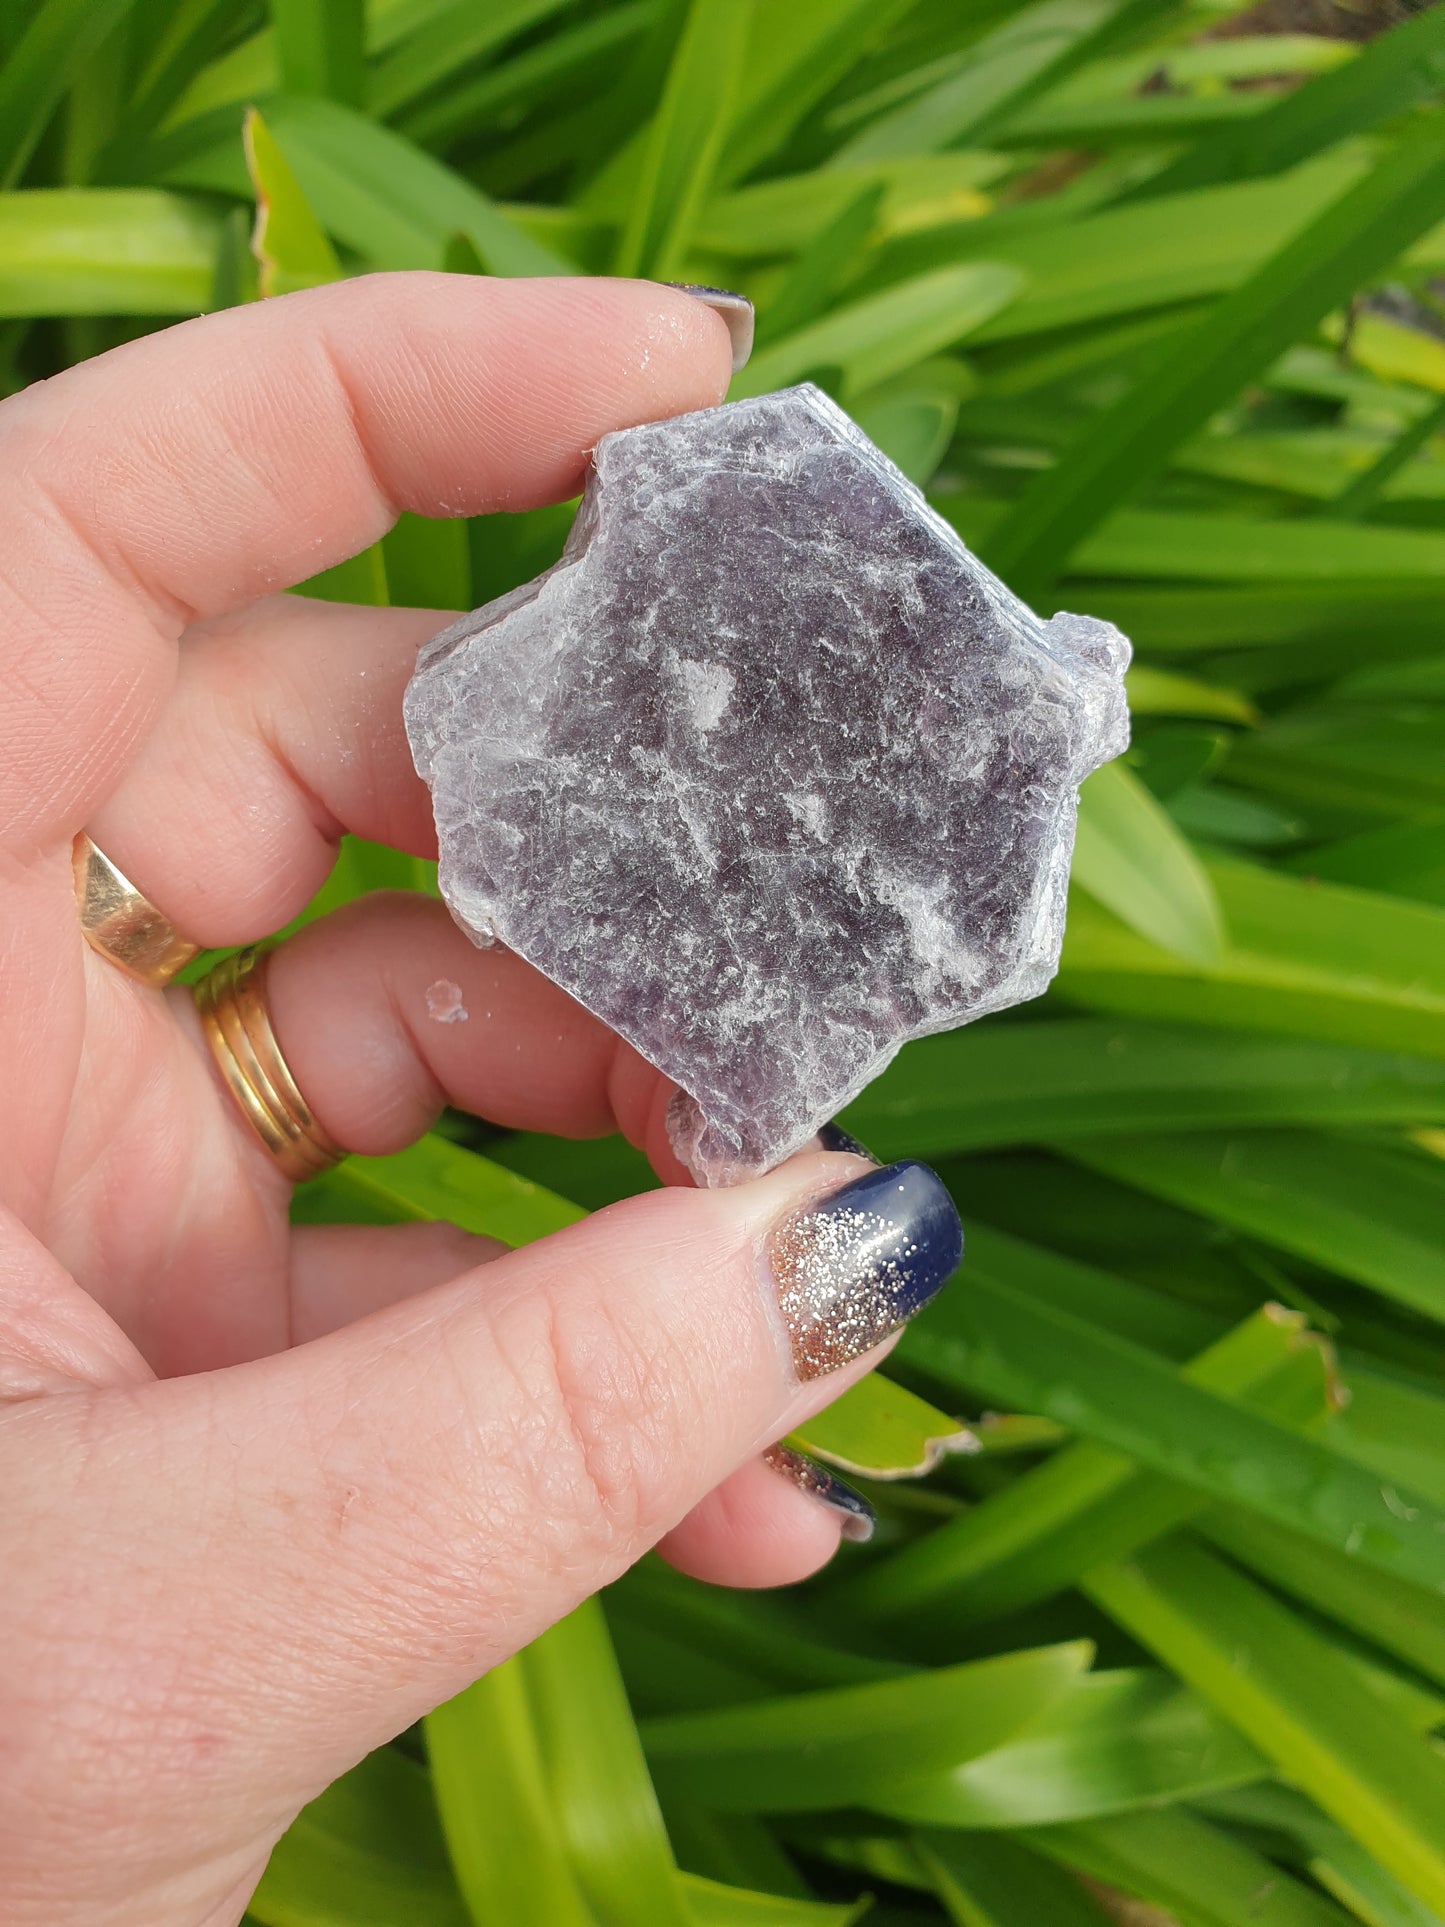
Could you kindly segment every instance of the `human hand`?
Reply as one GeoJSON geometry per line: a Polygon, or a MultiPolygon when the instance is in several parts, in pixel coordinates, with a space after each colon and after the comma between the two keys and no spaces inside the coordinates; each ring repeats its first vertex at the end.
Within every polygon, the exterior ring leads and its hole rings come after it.
{"type": "MultiPolygon", "coordinates": [[[[816,1152],[730,1192],[654,1192],[515,1254],[446,1226],[288,1228],[289,1188],[218,1078],[187,992],[145,989],[83,943],[73,894],[70,844],[81,827],[184,934],[207,947],[253,942],[292,919],[325,877],[342,830],[432,855],[431,814],[400,729],[400,692],[438,613],[346,608],[270,595],[376,540],[400,510],[465,515],[565,498],[603,431],[720,400],[729,367],[723,322],[690,296],[639,283],[374,277],[204,319],[137,342],[0,404],[0,897],[0,1571],[0,1894],[10,1927],[233,1922],[294,1812],[359,1757],[504,1658],[655,1544],[687,1571],[736,1584],[778,1583],[813,1570],[836,1546],[839,1516],[778,1477],[755,1455],[867,1370],[884,1335],[940,1285],[957,1258],[957,1217],[929,1173],[816,1152]]],[[[381,1154],[416,1140],[446,1101],[510,1126],[581,1136],[620,1128],[678,1183],[662,1124],[671,1088],[640,1058],[511,954],[476,951],[433,900],[382,894],[314,924],[276,951],[267,982],[271,1020],[294,1077],[327,1133],[348,1149],[381,1154]],[[425,990],[441,977],[461,985],[468,1024],[431,1023],[425,990]]]]}

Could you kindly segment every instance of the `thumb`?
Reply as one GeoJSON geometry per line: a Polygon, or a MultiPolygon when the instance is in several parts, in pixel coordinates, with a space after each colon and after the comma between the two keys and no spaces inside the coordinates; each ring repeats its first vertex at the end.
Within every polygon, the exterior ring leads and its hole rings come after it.
{"type": "MultiPolygon", "coordinates": [[[[139,1484],[166,1553],[163,1586],[119,1601],[147,1650],[186,1652],[185,1688],[227,1732],[204,1758],[262,1788],[277,1821],[349,1764],[519,1648],[638,1558],[737,1466],[825,1404],[865,1371],[877,1346],[940,1288],[961,1258],[960,1221],[940,1180],[917,1163],[878,1168],[850,1156],[812,1153],[733,1190],[655,1192],[607,1209],[560,1233],[296,1350],[208,1376],[159,1382],[125,1404],[148,1409],[152,1446],[167,1462],[139,1484]]],[[[192,1770],[185,1798],[207,1802],[192,1770]]],[[[178,1716],[170,1677],[167,1723],[178,1716]]]]}

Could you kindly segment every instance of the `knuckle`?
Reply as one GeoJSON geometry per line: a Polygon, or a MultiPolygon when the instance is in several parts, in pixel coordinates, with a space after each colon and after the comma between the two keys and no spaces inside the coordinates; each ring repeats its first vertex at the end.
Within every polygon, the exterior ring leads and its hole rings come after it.
{"type": "Polygon", "coordinates": [[[544,1285],[507,1309],[495,1328],[497,1345],[517,1392],[512,1447],[518,1509],[526,1515],[526,1536],[548,1563],[609,1565],[638,1551],[670,1524],[680,1474],[676,1446],[680,1410],[687,1404],[688,1363],[665,1332],[627,1315],[609,1293],[609,1279],[580,1273],[544,1285]]]}

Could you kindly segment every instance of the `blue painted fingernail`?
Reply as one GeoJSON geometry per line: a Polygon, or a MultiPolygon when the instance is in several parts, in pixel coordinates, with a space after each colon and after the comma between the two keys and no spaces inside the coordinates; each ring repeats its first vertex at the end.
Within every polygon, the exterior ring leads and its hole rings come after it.
{"type": "Polygon", "coordinates": [[[899,1328],[936,1295],[960,1263],[963,1247],[962,1225],[950,1195],[934,1172],[915,1162],[901,1162],[866,1173],[785,1220],[770,1239],[769,1253],[782,1315],[799,1378],[809,1380],[831,1372],[871,1349],[899,1328]]]}
{"type": "Polygon", "coordinates": [[[829,1122],[821,1127],[816,1134],[817,1147],[826,1152],[850,1154],[864,1158],[876,1165],[879,1161],[869,1149],[835,1122],[829,1122]]]}
{"type": "Polygon", "coordinates": [[[861,1494],[817,1460],[779,1442],[762,1454],[765,1463],[811,1497],[816,1499],[839,1516],[843,1537],[862,1544],[872,1537],[877,1518],[874,1508],[861,1494]]]}
{"type": "Polygon", "coordinates": [[[751,355],[754,340],[755,312],[753,303],[746,297],[735,292],[702,284],[663,282],[662,285],[690,295],[718,313],[728,329],[732,350],[732,369],[735,373],[745,366],[751,355]]]}

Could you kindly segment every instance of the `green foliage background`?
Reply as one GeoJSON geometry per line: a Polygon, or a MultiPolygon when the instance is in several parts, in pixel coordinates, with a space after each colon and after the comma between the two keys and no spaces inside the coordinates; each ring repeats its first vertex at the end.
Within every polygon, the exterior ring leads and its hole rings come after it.
{"type": "MultiPolygon", "coordinates": [[[[1422,1927],[1445,1914],[1445,1190],[1445,323],[1445,10],[1179,0],[317,0],[0,0],[0,379],[9,389],[170,318],[373,267],[638,274],[740,287],[758,301],[759,347],[735,394],[812,377],[840,398],[988,560],[1037,602],[1111,616],[1135,639],[1133,751],[1086,786],[1064,968],[1041,1005],[911,1047],[845,1119],[879,1154],[927,1156],[947,1175],[971,1229],[965,1272],[909,1333],[882,1381],[847,1399],[807,1442],[868,1473],[895,1473],[961,1441],[926,1483],[873,1478],[881,1532],[797,1595],[727,1596],[650,1563],[333,1788],[281,1842],[252,1910],[265,1927],[592,1927],[955,1921],[970,1927],[1095,1927],[1135,1896],[1183,1927],[1422,1927]]],[[[518,1243],[651,1179],[625,1147],[492,1137],[459,1120],[399,1159],[354,1160],[301,1197],[310,1216],[448,1215],[518,1243]]],[[[399,529],[310,593],[469,607],[554,558],[570,511],[399,529]]],[[[349,845],[314,912],[378,883],[432,886],[409,859],[349,845]]]]}

